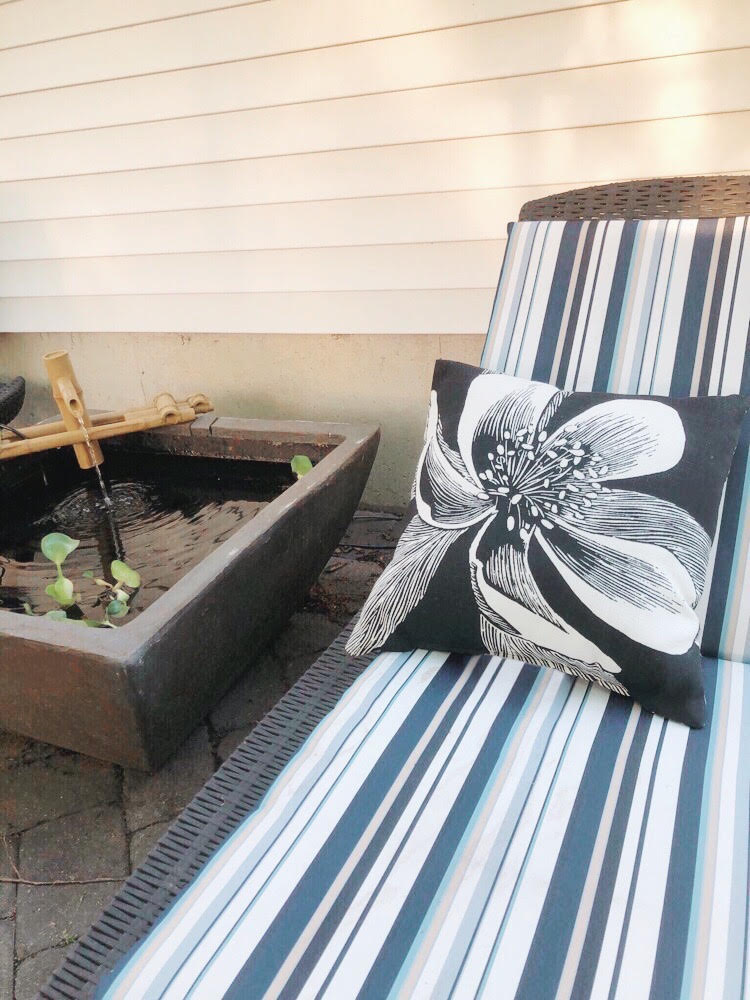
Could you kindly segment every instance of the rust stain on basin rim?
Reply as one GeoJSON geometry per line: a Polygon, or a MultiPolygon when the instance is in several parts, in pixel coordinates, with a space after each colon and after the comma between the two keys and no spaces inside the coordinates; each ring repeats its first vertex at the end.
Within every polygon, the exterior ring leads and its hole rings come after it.
{"type": "Polygon", "coordinates": [[[295,453],[306,452],[316,463],[314,469],[279,495],[135,618],[103,638],[99,632],[0,610],[0,727],[129,766],[149,769],[159,765],[182,741],[270,641],[306,595],[350,521],[360,499],[377,450],[380,430],[373,425],[221,418],[209,414],[187,425],[162,428],[113,441],[110,447],[157,454],[288,462],[295,453]]]}

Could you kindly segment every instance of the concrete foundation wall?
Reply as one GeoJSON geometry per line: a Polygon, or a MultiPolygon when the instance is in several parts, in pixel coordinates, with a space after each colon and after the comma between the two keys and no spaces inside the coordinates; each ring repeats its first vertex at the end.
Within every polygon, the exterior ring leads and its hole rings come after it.
{"type": "Polygon", "coordinates": [[[309,335],[303,336],[232,334],[0,334],[0,377],[23,373],[28,382],[27,401],[19,421],[33,422],[55,412],[41,360],[43,353],[60,348],[69,350],[89,406],[97,408],[120,408],[148,402],[162,389],[181,397],[198,390],[208,393],[220,415],[281,418],[378,421],[382,428],[382,443],[365,497],[366,503],[400,508],[407,502],[416,459],[422,443],[433,363],[439,356],[478,364],[483,340],[482,336],[378,335],[309,335]]]}

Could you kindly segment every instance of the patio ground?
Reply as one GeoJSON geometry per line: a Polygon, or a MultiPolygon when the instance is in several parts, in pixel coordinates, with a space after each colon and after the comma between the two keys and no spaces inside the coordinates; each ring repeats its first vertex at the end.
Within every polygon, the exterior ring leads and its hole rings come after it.
{"type": "Polygon", "coordinates": [[[0,878],[19,879],[19,883],[0,882],[0,999],[5,1000],[32,1000],[78,936],[85,931],[128,874],[139,864],[159,837],[207,779],[270,708],[320,654],[360,606],[390,556],[399,523],[392,515],[361,511],[321,575],[304,608],[295,614],[255,669],[237,683],[162,770],[152,776],[110,765],[0,730],[0,878]]]}

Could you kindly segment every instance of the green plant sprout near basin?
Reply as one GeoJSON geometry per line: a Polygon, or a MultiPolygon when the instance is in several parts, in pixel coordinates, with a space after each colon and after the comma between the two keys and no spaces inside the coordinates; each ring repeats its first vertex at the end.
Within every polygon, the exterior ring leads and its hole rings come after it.
{"type": "Polygon", "coordinates": [[[292,471],[296,476],[298,480],[311,471],[313,467],[311,460],[307,456],[299,454],[293,457],[290,464],[292,471]]]}
{"type": "MultiPolygon", "coordinates": [[[[59,621],[65,621],[89,627],[115,627],[113,620],[125,618],[130,610],[129,601],[141,583],[140,574],[121,560],[113,560],[109,567],[114,583],[102,578],[97,578],[91,569],[81,574],[100,589],[99,601],[104,607],[103,619],[94,619],[84,616],[69,615],[69,611],[77,609],[82,595],[76,590],[74,582],[63,574],[62,567],[68,556],[79,547],[80,542],[62,533],[54,532],[44,536],[41,542],[41,553],[57,567],[56,580],[45,588],[45,593],[57,603],[58,607],[45,613],[44,617],[59,621]]],[[[23,608],[28,615],[35,615],[31,607],[27,602],[23,608]]]]}

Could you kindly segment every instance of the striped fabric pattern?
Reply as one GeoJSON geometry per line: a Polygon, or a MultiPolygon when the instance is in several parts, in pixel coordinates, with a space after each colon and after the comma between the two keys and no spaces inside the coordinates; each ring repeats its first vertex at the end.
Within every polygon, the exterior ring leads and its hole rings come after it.
{"type": "MultiPolygon", "coordinates": [[[[564,674],[498,658],[460,656],[422,650],[379,655],[295,756],[264,799],[99,993],[108,1000],[305,998],[555,1000],[738,1000],[750,995],[749,943],[750,695],[750,580],[749,428],[745,427],[726,490],[702,646],[725,657],[703,659],[709,723],[699,731],[646,714],[636,703],[564,674]]],[[[749,392],[750,248],[746,248],[747,219],[670,222],[520,223],[512,227],[483,359],[484,366],[574,389],[672,395],[749,392]]]]}
{"type": "Polygon", "coordinates": [[[740,1000],[747,988],[748,809],[750,805],[750,668],[738,663],[705,661],[710,725],[699,731],[643,713],[637,704],[567,675],[494,658],[418,652],[381,654],[315,732],[270,791],[262,806],[228,841],[141,946],[105,993],[107,1000],[253,998],[515,998],[519,1000],[579,1000],[588,997],[622,1000],[740,1000]]]}
{"type": "MultiPolygon", "coordinates": [[[[673,396],[750,393],[750,236],[747,217],[723,219],[573,222],[523,222],[512,225],[483,357],[485,367],[582,391],[602,391],[673,396]]],[[[705,655],[750,662],[750,418],[745,424],[726,488],[723,511],[714,549],[715,558],[702,643],[705,655]]]]}

